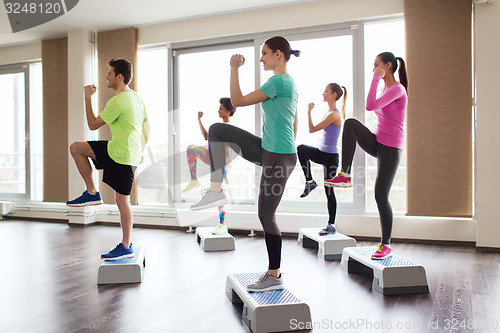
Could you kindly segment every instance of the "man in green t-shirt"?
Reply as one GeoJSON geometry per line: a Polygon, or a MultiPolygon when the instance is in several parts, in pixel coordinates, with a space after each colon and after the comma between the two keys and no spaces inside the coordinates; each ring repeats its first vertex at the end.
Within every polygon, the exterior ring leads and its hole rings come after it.
{"type": "Polygon", "coordinates": [[[70,147],[71,154],[86,186],[86,191],[79,197],[74,200],[66,202],[68,206],[77,207],[102,204],[102,199],[94,184],[91,165],[88,159],[91,158],[96,169],[103,169],[103,182],[112,187],[115,192],[115,199],[119,210],[123,236],[122,242],[109,252],[100,256],[105,260],[115,260],[134,256],[131,240],[131,234],[133,222],[133,215],[130,200],[130,196],[135,170],[142,160],[142,153],[148,140],[149,128],[146,110],[143,102],[135,91],[131,90],[128,85],[132,78],[132,65],[126,59],[113,59],[108,62],[109,67],[106,78],[108,82],[108,87],[113,89],[116,95],[108,101],[103,111],[96,118],[92,108],[91,97],[96,92],[96,86],[90,85],[84,87],[87,123],[91,130],[95,130],[106,124],[110,126],[113,141],[83,141],[73,142],[70,147]]]}

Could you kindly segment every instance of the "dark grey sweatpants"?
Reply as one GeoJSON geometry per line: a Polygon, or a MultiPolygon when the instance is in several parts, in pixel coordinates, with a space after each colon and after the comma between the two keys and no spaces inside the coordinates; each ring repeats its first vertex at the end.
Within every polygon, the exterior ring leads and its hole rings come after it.
{"type": "Polygon", "coordinates": [[[286,183],[295,166],[297,158],[296,154],[280,154],[267,151],[261,147],[261,138],[232,125],[221,123],[215,123],[210,127],[208,136],[211,173],[211,181],[221,183],[223,179],[226,155],[225,144],[245,159],[257,165],[262,166],[262,171],[258,204],[258,216],[264,231],[269,260],[269,269],[275,269],[280,268],[282,240],[281,233],[276,222],[275,213],[283,195],[286,183]]]}

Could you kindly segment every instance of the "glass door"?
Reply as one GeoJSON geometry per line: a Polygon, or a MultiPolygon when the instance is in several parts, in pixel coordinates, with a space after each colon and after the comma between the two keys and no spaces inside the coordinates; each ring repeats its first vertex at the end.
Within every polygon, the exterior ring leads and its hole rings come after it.
{"type": "Polygon", "coordinates": [[[0,146],[0,198],[8,200],[23,199],[29,199],[30,195],[30,191],[29,162],[30,158],[29,151],[29,141],[27,137],[27,128],[29,128],[28,115],[29,86],[27,85],[29,73],[27,64],[13,68],[0,68],[0,89],[2,92],[2,120],[0,123],[0,139],[2,143],[0,146]]]}
{"type": "MultiPolygon", "coordinates": [[[[218,116],[218,112],[221,98],[230,96],[229,84],[230,76],[229,58],[236,53],[244,55],[246,59],[245,65],[240,68],[240,83],[243,94],[248,93],[255,89],[254,48],[252,43],[240,43],[174,50],[174,80],[176,84],[174,88],[174,124],[175,130],[174,141],[174,177],[175,181],[174,192],[174,202],[193,202],[199,200],[201,188],[209,187],[210,181],[208,158],[206,149],[207,144],[198,121],[198,113],[203,111],[203,116],[199,119],[207,132],[211,124],[222,121],[218,116]],[[183,191],[194,177],[201,183],[200,187],[187,191],[183,191]],[[197,157],[188,161],[188,150],[197,157]]],[[[233,203],[254,203],[256,195],[254,165],[240,158],[236,158],[231,162],[224,186],[229,200],[233,203]]],[[[230,124],[234,125],[255,134],[255,106],[237,108],[234,114],[230,119],[230,124]]]]}
{"type": "MultiPolygon", "coordinates": [[[[323,101],[323,93],[328,83],[336,83],[347,88],[346,117],[363,116],[359,111],[359,103],[356,97],[355,86],[360,77],[354,64],[357,56],[355,52],[357,29],[341,29],[336,30],[296,35],[285,35],[293,48],[302,51],[299,58],[292,56],[288,64],[288,72],[293,77],[298,89],[299,98],[297,114],[298,120],[298,129],[296,139],[296,146],[303,144],[318,147],[321,137],[321,131],[314,133],[309,133],[307,112],[309,103],[315,104],[312,114],[313,124],[319,124],[328,111],[328,104],[323,101]]],[[[305,198],[300,198],[305,182],[304,174],[298,162],[296,167],[287,183],[281,206],[285,210],[296,209],[301,211],[305,208],[316,212],[326,210],[323,180],[323,166],[311,162],[311,169],[314,179],[320,186],[305,198]]],[[[344,210],[359,210],[363,196],[355,196],[356,182],[353,188],[334,189],[340,207],[344,210]]],[[[264,72],[261,66],[261,85],[274,73],[264,72]]],[[[364,175],[357,178],[357,182],[364,183],[364,175]]],[[[342,105],[342,98],[336,103],[339,110],[342,105]]],[[[341,136],[339,142],[339,154],[341,150],[341,136]]],[[[264,40],[259,43],[261,48],[264,40]]],[[[360,162],[356,159],[355,164],[360,162]]]]}

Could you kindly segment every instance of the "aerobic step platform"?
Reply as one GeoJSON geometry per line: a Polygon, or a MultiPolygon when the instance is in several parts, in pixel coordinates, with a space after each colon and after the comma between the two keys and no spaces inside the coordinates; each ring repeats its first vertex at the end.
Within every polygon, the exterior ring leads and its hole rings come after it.
{"type": "Polygon", "coordinates": [[[299,230],[298,239],[298,244],[306,248],[318,248],[318,256],[326,260],[336,260],[341,259],[343,249],[346,247],[355,247],[357,243],[355,239],[337,232],[334,234],[322,236],[318,234],[321,228],[303,228],[299,230]]]}
{"type": "Polygon", "coordinates": [[[197,241],[205,252],[214,251],[224,251],[235,250],[235,240],[233,236],[228,233],[213,235],[212,232],[216,227],[198,227],[195,232],[197,241]]]}
{"type": "Polygon", "coordinates": [[[98,284],[108,284],[131,283],[138,283],[142,282],[143,270],[145,266],[145,250],[141,247],[134,248],[134,257],[130,258],[123,258],[125,259],[103,261],[98,270],[98,284]]]}
{"type": "Polygon", "coordinates": [[[291,331],[294,329],[290,322],[311,322],[310,308],[306,303],[302,302],[287,289],[277,290],[262,292],[248,292],[246,287],[260,277],[262,273],[245,273],[241,274],[232,274],[227,277],[226,284],[226,295],[233,304],[238,303],[243,303],[242,319],[254,333],[291,331]]]}
{"type": "Polygon", "coordinates": [[[428,293],[429,291],[424,267],[423,267],[403,258],[396,256],[389,257],[382,260],[375,260],[371,259],[371,255],[377,250],[377,247],[370,246],[366,247],[355,247],[345,248],[342,253],[341,268],[349,273],[358,272],[364,272],[373,271],[373,281],[372,288],[384,295],[423,293],[428,293]]]}

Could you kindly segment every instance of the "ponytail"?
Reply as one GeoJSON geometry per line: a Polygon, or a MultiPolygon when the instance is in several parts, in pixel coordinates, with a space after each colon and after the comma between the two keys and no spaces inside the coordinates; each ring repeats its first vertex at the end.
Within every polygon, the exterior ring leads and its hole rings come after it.
{"type": "Polygon", "coordinates": [[[345,120],[346,116],[345,108],[346,106],[346,100],[347,92],[345,87],[340,85],[336,83],[330,83],[326,86],[333,92],[336,93],[336,101],[338,101],[342,96],[343,98],[343,105],[341,111],[343,119],[345,120]]]}
{"type": "Polygon", "coordinates": [[[408,88],[408,80],[405,62],[404,61],[401,57],[396,57],[396,60],[399,60],[400,64],[398,72],[399,79],[401,84],[405,87],[405,90],[409,89],[408,88]]]}
{"type": "Polygon", "coordinates": [[[399,67],[399,69],[398,73],[400,82],[405,88],[406,91],[408,86],[408,81],[405,63],[403,59],[399,57],[395,57],[391,52],[383,52],[378,55],[383,62],[386,63],[391,62],[392,66],[392,72],[394,73],[398,68],[398,59],[401,64],[399,67]]]}
{"type": "Polygon", "coordinates": [[[346,118],[346,110],[345,112],[346,105],[347,91],[345,86],[341,86],[341,87],[344,91],[343,96],[343,104],[341,109],[341,113],[344,121],[346,118]]]}
{"type": "Polygon", "coordinates": [[[284,37],[280,36],[275,36],[265,41],[265,43],[273,53],[279,50],[283,53],[285,60],[288,62],[292,54],[297,57],[301,56],[300,55],[300,51],[296,50],[292,50],[292,49],[288,41],[284,37]]]}

